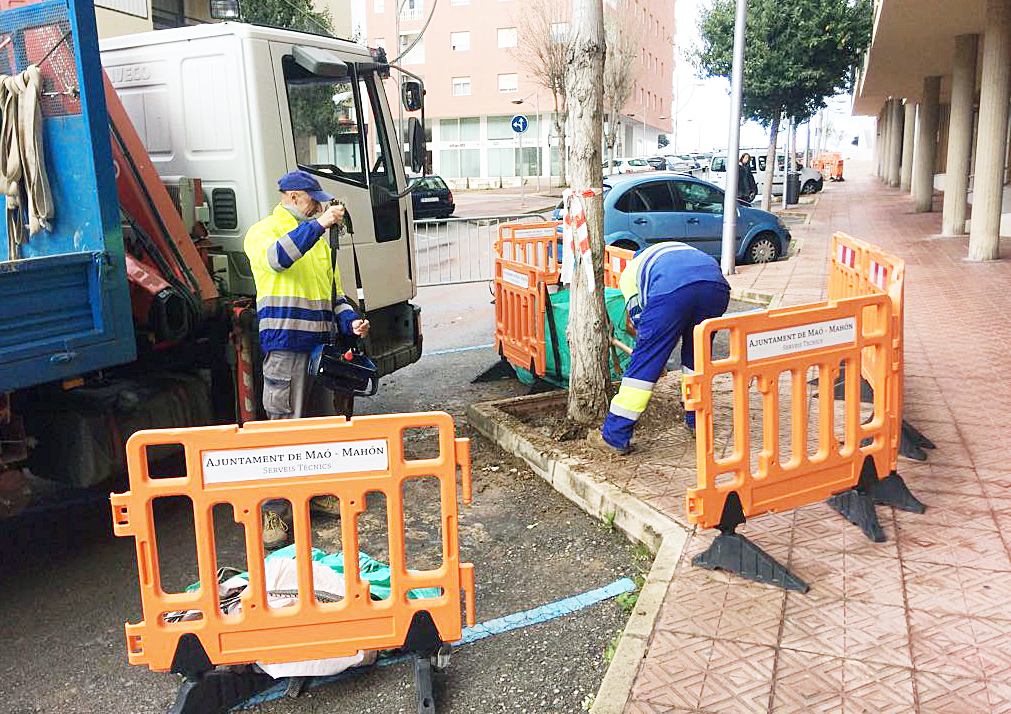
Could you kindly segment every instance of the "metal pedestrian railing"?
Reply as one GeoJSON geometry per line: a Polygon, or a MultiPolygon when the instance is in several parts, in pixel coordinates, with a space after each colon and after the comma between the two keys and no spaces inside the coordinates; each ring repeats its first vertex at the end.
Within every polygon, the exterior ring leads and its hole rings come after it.
{"type": "Polygon", "coordinates": [[[501,225],[516,221],[545,220],[542,214],[517,214],[511,215],[415,220],[417,287],[489,281],[495,278],[495,246],[501,225]]]}

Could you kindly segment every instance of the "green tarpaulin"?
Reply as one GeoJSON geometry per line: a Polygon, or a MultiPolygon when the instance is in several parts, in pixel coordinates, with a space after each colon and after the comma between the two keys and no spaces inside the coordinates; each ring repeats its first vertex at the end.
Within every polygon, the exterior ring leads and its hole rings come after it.
{"type": "MultiPolygon", "coordinates": [[[[569,312],[569,290],[565,289],[548,296],[554,318],[557,335],[561,378],[556,374],[553,344],[554,341],[547,314],[545,316],[546,360],[546,373],[542,379],[560,387],[567,387],[570,368],[570,355],[566,335],[569,312]]],[[[634,338],[626,331],[625,302],[619,289],[613,288],[605,288],[605,306],[615,331],[616,338],[630,347],[634,347],[634,338]]],[[[517,368],[515,370],[520,380],[526,384],[532,384],[535,378],[527,369],[517,368]]],[[[629,356],[615,347],[622,373],[627,366],[629,356]]],[[[619,379],[622,374],[614,369],[613,359],[610,359],[612,379],[619,379]]]]}

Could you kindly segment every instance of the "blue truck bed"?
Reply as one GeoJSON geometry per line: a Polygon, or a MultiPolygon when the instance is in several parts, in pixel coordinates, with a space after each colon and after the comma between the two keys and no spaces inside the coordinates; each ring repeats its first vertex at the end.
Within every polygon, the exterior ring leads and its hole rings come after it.
{"type": "Polygon", "coordinates": [[[93,8],[90,2],[52,0],[0,12],[0,40],[11,38],[0,50],[0,73],[13,74],[51,54],[40,66],[43,78],[42,114],[45,158],[56,210],[52,230],[24,237],[17,255],[11,256],[6,233],[0,243],[0,392],[8,392],[135,360],[136,350],[125,266],[123,242],[93,8]]]}

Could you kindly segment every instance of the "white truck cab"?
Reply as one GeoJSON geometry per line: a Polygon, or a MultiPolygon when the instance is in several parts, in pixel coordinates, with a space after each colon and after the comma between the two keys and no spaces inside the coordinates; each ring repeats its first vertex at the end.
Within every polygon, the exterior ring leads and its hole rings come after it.
{"type": "MultiPolygon", "coordinates": [[[[742,156],[746,153],[751,156],[751,166],[758,188],[758,193],[760,197],[763,191],[766,165],[767,148],[741,149],[738,155],[742,156]]],[[[823,178],[818,171],[806,167],[799,169],[799,181],[801,193],[813,193],[821,191],[823,184],[823,178]]],[[[718,154],[713,156],[709,164],[708,180],[725,189],[727,153],[718,154]]],[[[784,178],[785,155],[777,152],[772,188],[772,195],[783,195],[784,178]]]]}
{"type": "MultiPolygon", "coordinates": [[[[255,295],[254,282],[242,245],[248,227],[270,213],[279,200],[277,178],[296,167],[307,170],[344,203],[353,222],[355,247],[368,315],[373,324],[370,350],[382,374],[414,362],[420,355],[419,310],[408,302],[416,295],[411,195],[398,196],[406,189],[405,171],[383,85],[385,62],[379,62],[368,48],[348,41],[285,30],[226,22],[107,38],[100,42],[102,64],[148,151],[155,168],[167,184],[181,177],[200,178],[209,213],[207,227],[225,289],[232,294],[255,295]]],[[[354,300],[356,267],[345,242],[337,257],[345,293],[354,300]]]]}

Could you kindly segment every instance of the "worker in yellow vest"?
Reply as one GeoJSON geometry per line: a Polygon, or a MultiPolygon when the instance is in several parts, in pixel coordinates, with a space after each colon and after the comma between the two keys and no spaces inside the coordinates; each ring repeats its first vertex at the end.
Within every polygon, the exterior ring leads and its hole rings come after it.
{"type": "MultiPolygon", "coordinates": [[[[340,278],[329,241],[323,237],[331,227],[343,225],[344,206],[329,204],[334,200],[307,171],[297,170],[285,174],[278,181],[280,201],[269,216],[253,225],[246,234],[244,248],[250,262],[256,287],[260,345],[265,356],[263,364],[263,406],[270,419],[287,419],[321,415],[328,412],[328,391],[308,375],[309,355],[314,348],[329,341],[333,322],[342,334],[363,337],[369,332],[369,321],[360,317],[342,292],[340,278]]],[[[288,542],[291,529],[290,507],[287,501],[277,500],[264,503],[263,539],[267,548],[276,548],[288,542]]],[[[322,496],[312,500],[313,509],[339,515],[339,504],[334,496],[322,496]]]]}

